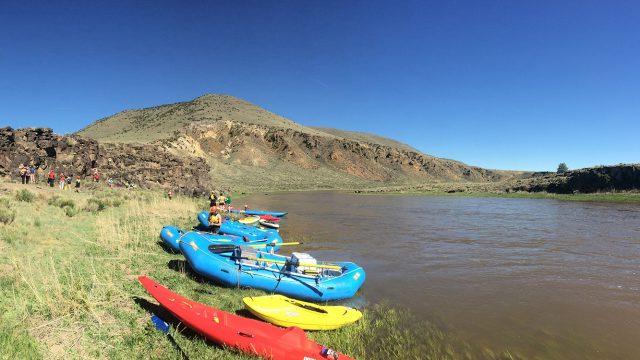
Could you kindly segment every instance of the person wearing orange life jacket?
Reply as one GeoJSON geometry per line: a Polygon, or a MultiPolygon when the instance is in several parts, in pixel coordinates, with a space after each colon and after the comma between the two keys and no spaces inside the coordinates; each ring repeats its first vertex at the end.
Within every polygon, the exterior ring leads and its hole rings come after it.
{"type": "Polygon", "coordinates": [[[210,208],[209,221],[209,226],[211,231],[213,232],[217,232],[222,224],[223,220],[221,215],[220,214],[218,209],[217,206],[213,206],[210,208]]]}

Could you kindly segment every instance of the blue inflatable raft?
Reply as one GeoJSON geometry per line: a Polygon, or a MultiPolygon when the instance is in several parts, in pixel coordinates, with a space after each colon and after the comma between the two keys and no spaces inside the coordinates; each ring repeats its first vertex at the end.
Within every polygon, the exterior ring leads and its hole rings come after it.
{"type": "MultiPolygon", "coordinates": [[[[266,238],[275,237],[280,238],[278,231],[274,229],[261,229],[254,226],[247,225],[227,219],[223,222],[218,231],[221,234],[238,236],[247,238],[250,240],[258,240],[266,238]]],[[[208,228],[209,226],[209,214],[207,211],[203,211],[198,214],[198,220],[203,227],[208,228]]]]}
{"type": "Polygon", "coordinates": [[[330,265],[310,262],[315,260],[307,255],[294,253],[291,257],[287,257],[244,248],[236,248],[232,251],[228,250],[225,254],[215,250],[205,238],[195,238],[180,242],[180,249],[194,271],[211,280],[229,286],[239,286],[260,289],[281,294],[295,298],[319,302],[346,299],[352,297],[360,288],[365,280],[365,271],[355,263],[349,262],[337,262],[330,265]]]}
{"type": "Polygon", "coordinates": [[[179,241],[187,241],[195,237],[200,237],[206,239],[210,244],[247,246],[254,249],[263,250],[269,252],[275,252],[280,249],[280,245],[283,241],[279,235],[266,237],[258,240],[251,240],[239,236],[215,234],[196,231],[184,231],[174,226],[164,226],[160,233],[160,237],[165,244],[175,252],[180,252],[179,241]]]}
{"type": "Polygon", "coordinates": [[[242,214],[255,216],[268,215],[276,217],[283,217],[289,213],[287,212],[283,212],[271,211],[252,209],[248,209],[246,210],[230,210],[233,212],[242,214]]]}

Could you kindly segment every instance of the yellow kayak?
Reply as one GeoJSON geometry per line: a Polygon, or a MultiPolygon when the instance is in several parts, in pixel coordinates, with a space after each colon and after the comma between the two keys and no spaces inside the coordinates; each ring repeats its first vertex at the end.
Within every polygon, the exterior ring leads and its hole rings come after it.
{"type": "Polygon", "coordinates": [[[281,295],[271,295],[269,296],[245,297],[243,300],[246,309],[261,319],[279,326],[286,327],[295,326],[305,330],[329,330],[336,329],[355,322],[362,317],[362,313],[356,309],[342,306],[324,306],[292,299],[281,295]]]}
{"type": "Polygon", "coordinates": [[[239,220],[238,221],[243,224],[248,225],[255,225],[259,222],[260,218],[261,217],[255,216],[249,216],[251,217],[246,217],[239,220]]]}

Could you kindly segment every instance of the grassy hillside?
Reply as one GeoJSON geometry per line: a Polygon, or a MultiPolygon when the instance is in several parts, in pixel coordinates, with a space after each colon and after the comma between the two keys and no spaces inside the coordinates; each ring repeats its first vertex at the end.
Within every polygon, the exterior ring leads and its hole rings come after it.
{"type": "MultiPolygon", "coordinates": [[[[217,287],[191,272],[181,256],[165,252],[159,243],[158,234],[162,225],[174,223],[186,227],[195,223],[194,217],[201,204],[192,198],[178,197],[170,201],[158,193],[126,190],[110,191],[100,189],[79,193],[31,187],[24,191],[21,185],[0,183],[0,343],[0,358],[59,359],[113,358],[122,359],[138,358],[179,359],[181,355],[165,336],[155,330],[150,322],[150,312],[158,313],[172,323],[172,332],[178,344],[191,359],[244,359],[248,357],[215,346],[187,329],[176,330],[177,322],[162,312],[136,281],[137,274],[146,274],[172,289],[192,299],[231,311],[242,309],[242,296],[264,294],[260,291],[217,287]]],[[[454,336],[428,323],[413,321],[409,314],[386,306],[371,306],[365,310],[363,320],[354,325],[336,331],[308,333],[312,338],[361,359],[439,359],[498,358],[488,350],[474,350],[454,336]]],[[[320,241],[306,236],[305,242],[320,241]]],[[[293,235],[283,232],[285,239],[293,235]]]]}
{"type": "Polygon", "coordinates": [[[379,144],[411,151],[420,152],[403,143],[373,134],[328,128],[312,127],[307,127],[248,102],[228,95],[207,94],[190,101],[133,110],[127,110],[99,120],[78,132],[80,135],[106,142],[148,142],[171,137],[176,131],[181,130],[191,123],[210,123],[216,121],[229,121],[291,129],[313,135],[342,138],[357,141],[379,144]]]}
{"type": "Polygon", "coordinates": [[[79,135],[88,137],[107,142],[148,142],[171,137],[177,131],[192,123],[209,123],[217,121],[231,121],[290,129],[317,135],[330,136],[330,135],[309,127],[304,126],[243,100],[227,95],[207,94],[190,101],[133,110],[127,110],[99,120],[78,132],[79,135]]]}

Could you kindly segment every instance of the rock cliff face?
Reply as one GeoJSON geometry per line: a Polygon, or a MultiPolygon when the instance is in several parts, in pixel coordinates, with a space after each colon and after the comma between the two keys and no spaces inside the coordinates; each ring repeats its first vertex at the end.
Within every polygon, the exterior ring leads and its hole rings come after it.
{"type": "Polygon", "coordinates": [[[494,181],[504,178],[506,172],[494,171],[471,166],[455,161],[433,157],[418,152],[384,145],[346,139],[312,134],[295,130],[229,121],[219,121],[211,124],[193,124],[172,138],[161,141],[166,146],[188,153],[201,156],[207,155],[225,160],[231,164],[261,166],[273,161],[288,162],[302,169],[312,170],[325,167],[365,180],[383,182],[398,180],[404,178],[419,180],[460,181],[494,181]]]}
{"type": "Polygon", "coordinates": [[[100,120],[79,131],[80,135],[111,143],[136,143],[159,144],[183,155],[193,155],[205,158],[213,168],[211,175],[214,182],[237,189],[272,189],[283,190],[325,188],[358,188],[394,184],[412,184],[429,181],[487,182],[514,177],[512,172],[487,170],[458,162],[426,155],[402,143],[371,134],[305,126],[232,96],[208,94],[189,101],[135,110],[128,110],[100,120]]]}
{"type": "Polygon", "coordinates": [[[184,158],[174,154],[157,144],[135,145],[131,144],[103,145],[94,140],[75,136],[60,136],[45,128],[30,128],[24,129],[0,128],[0,176],[11,177],[18,177],[18,168],[21,163],[28,164],[32,161],[42,174],[52,169],[76,176],[89,176],[93,168],[99,169],[103,180],[110,177],[118,184],[130,183],[145,188],[162,188],[189,194],[202,193],[210,188],[209,172],[210,168],[204,160],[194,157],[184,158]]]}

